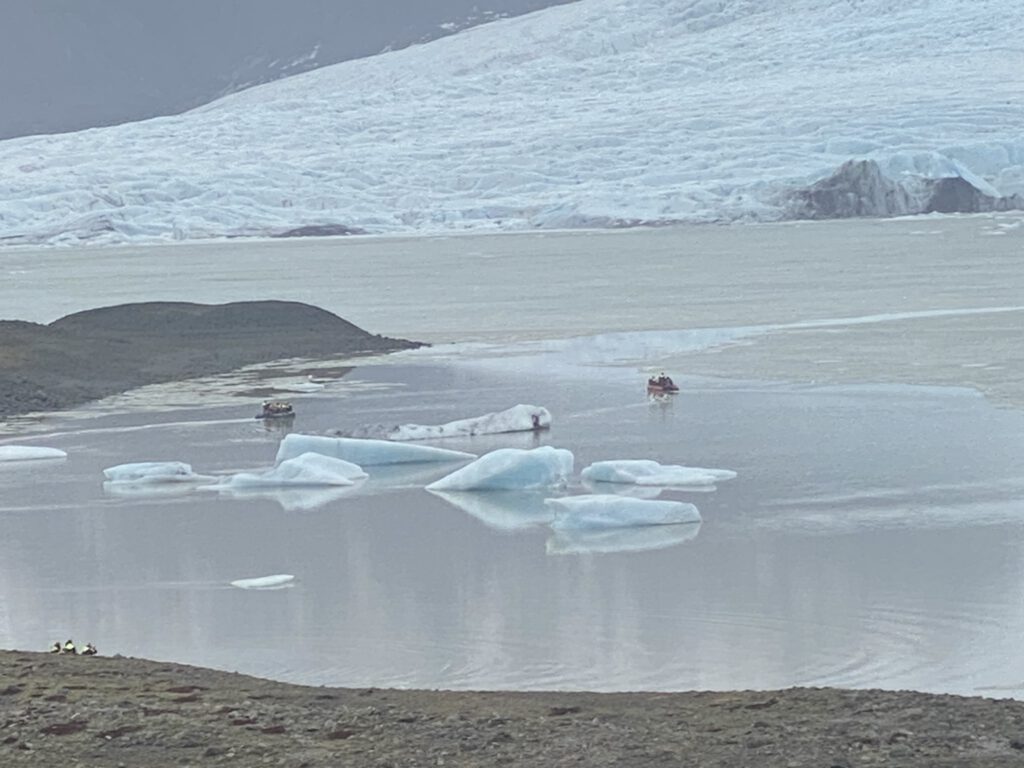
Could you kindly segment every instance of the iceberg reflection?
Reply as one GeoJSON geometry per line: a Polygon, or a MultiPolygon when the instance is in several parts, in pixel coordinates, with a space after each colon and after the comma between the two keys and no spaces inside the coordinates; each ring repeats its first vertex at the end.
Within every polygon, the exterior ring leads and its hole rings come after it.
{"type": "Polygon", "coordinates": [[[668,548],[693,539],[698,535],[701,523],[695,522],[669,525],[648,526],[633,528],[599,529],[566,529],[556,530],[546,543],[546,552],[550,555],[566,555],[642,551],[668,548]]]}
{"type": "Polygon", "coordinates": [[[503,531],[514,531],[551,523],[555,516],[554,510],[545,503],[546,493],[536,493],[520,491],[490,491],[486,492],[460,491],[430,491],[435,495],[445,500],[453,506],[479,520],[489,527],[503,531]]]}
{"type": "Polygon", "coordinates": [[[221,496],[236,500],[268,500],[276,502],[286,511],[309,511],[314,510],[355,494],[360,485],[359,484],[350,486],[308,487],[276,488],[251,486],[244,487],[218,486],[214,488],[221,496]]]}

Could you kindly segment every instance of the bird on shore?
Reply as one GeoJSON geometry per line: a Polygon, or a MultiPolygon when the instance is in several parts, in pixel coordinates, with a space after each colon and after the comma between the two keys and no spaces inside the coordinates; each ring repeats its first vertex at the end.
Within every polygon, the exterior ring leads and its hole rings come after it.
{"type": "Polygon", "coordinates": [[[50,648],[49,653],[62,653],[62,647],[59,642],[54,642],[50,648]]]}
{"type": "Polygon", "coordinates": [[[67,654],[77,654],[76,647],[72,639],[68,639],[64,644],[61,652],[67,654]]]}
{"type": "Polygon", "coordinates": [[[86,643],[85,647],[80,652],[81,655],[86,656],[96,655],[98,652],[95,646],[91,643],[86,643]]]}

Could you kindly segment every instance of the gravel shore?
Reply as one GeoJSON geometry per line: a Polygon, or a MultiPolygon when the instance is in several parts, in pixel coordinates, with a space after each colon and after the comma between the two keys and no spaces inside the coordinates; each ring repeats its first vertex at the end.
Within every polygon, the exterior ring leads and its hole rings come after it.
{"type": "Polygon", "coordinates": [[[3,651],[0,655],[0,762],[6,766],[71,766],[147,768],[172,765],[375,766],[749,766],[1024,766],[1024,702],[874,690],[796,689],[754,692],[630,693],[626,694],[455,692],[305,687],[262,680],[237,674],[146,660],[3,651]]]}

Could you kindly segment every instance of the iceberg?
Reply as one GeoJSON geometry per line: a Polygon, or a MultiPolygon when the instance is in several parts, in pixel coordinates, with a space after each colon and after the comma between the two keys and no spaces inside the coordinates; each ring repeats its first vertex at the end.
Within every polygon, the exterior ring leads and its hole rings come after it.
{"type": "Polygon", "coordinates": [[[596,462],[584,469],[580,475],[585,481],[658,486],[683,486],[687,485],[704,486],[735,478],[738,474],[731,470],[681,466],[677,465],[664,465],[651,460],[610,460],[596,462]]]}
{"type": "Polygon", "coordinates": [[[46,447],[9,445],[11,446],[0,446],[0,462],[26,461],[30,460],[53,459],[62,459],[67,457],[67,453],[59,449],[46,447]]]}
{"type": "Polygon", "coordinates": [[[378,426],[379,434],[386,439],[396,441],[410,441],[456,437],[469,437],[478,435],[536,431],[551,428],[551,414],[546,408],[530,405],[519,404],[503,411],[491,413],[476,417],[458,420],[439,425],[404,424],[388,428],[378,426]]]}
{"type": "Polygon", "coordinates": [[[555,508],[556,516],[550,526],[556,530],[577,529],[594,529],[637,526],[663,525],[700,522],[702,518],[697,507],[692,504],[677,501],[637,499],[615,495],[600,494],[547,499],[545,503],[555,508]]]}
{"type": "Polygon", "coordinates": [[[424,462],[459,461],[476,458],[475,454],[425,446],[409,445],[382,440],[290,434],[281,441],[276,458],[277,463],[311,452],[347,461],[362,466],[385,465],[390,464],[424,462]]]}
{"type": "Polygon", "coordinates": [[[564,529],[556,530],[546,543],[546,552],[550,555],[567,555],[645,551],[668,548],[696,538],[702,525],[698,523],[667,525],[653,525],[626,528],[564,529]]]}
{"type": "Polygon", "coordinates": [[[351,486],[357,481],[369,476],[356,464],[340,459],[313,452],[307,452],[281,462],[271,469],[260,472],[248,472],[235,474],[225,479],[223,485],[233,487],[329,486],[351,486]]]}
{"type": "Polygon", "coordinates": [[[468,491],[431,491],[451,505],[472,516],[491,528],[503,531],[515,531],[550,523],[554,517],[554,511],[545,504],[545,498],[543,494],[532,492],[510,491],[494,491],[484,494],[468,491]]]}
{"type": "Polygon", "coordinates": [[[240,579],[230,582],[231,586],[246,589],[276,589],[293,586],[295,576],[290,574],[277,574],[268,576],[240,579]]]}
{"type": "Polygon", "coordinates": [[[189,483],[211,481],[215,479],[211,476],[197,474],[193,472],[191,465],[176,461],[150,462],[129,463],[106,468],[103,472],[108,481],[118,483],[189,483]]]}
{"type": "Polygon", "coordinates": [[[531,450],[511,448],[499,449],[486,454],[475,461],[427,486],[427,490],[508,490],[538,488],[564,485],[573,469],[574,457],[571,451],[547,446],[542,446],[531,450]]]}

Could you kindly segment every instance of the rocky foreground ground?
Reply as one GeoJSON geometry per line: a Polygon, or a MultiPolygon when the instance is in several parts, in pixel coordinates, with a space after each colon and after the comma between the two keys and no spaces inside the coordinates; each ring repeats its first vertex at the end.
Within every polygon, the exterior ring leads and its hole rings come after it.
{"type": "Polygon", "coordinates": [[[34,411],[63,409],[145,385],[227,372],[243,366],[287,358],[318,358],[365,353],[380,353],[421,346],[414,342],[374,335],[325,310],[301,303],[278,301],[255,301],[213,305],[178,302],[155,302],[120,305],[71,314],[47,325],[10,320],[0,321],[0,418],[34,411]]]}
{"type": "Polygon", "coordinates": [[[614,766],[621,768],[652,766],[1024,766],[1024,702],[903,692],[796,689],[760,692],[596,694],[408,691],[303,687],[211,670],[147,660],[4,651],[0,653],[0,766],[151,768],[157,766],[475,766],[614,766]]]}

